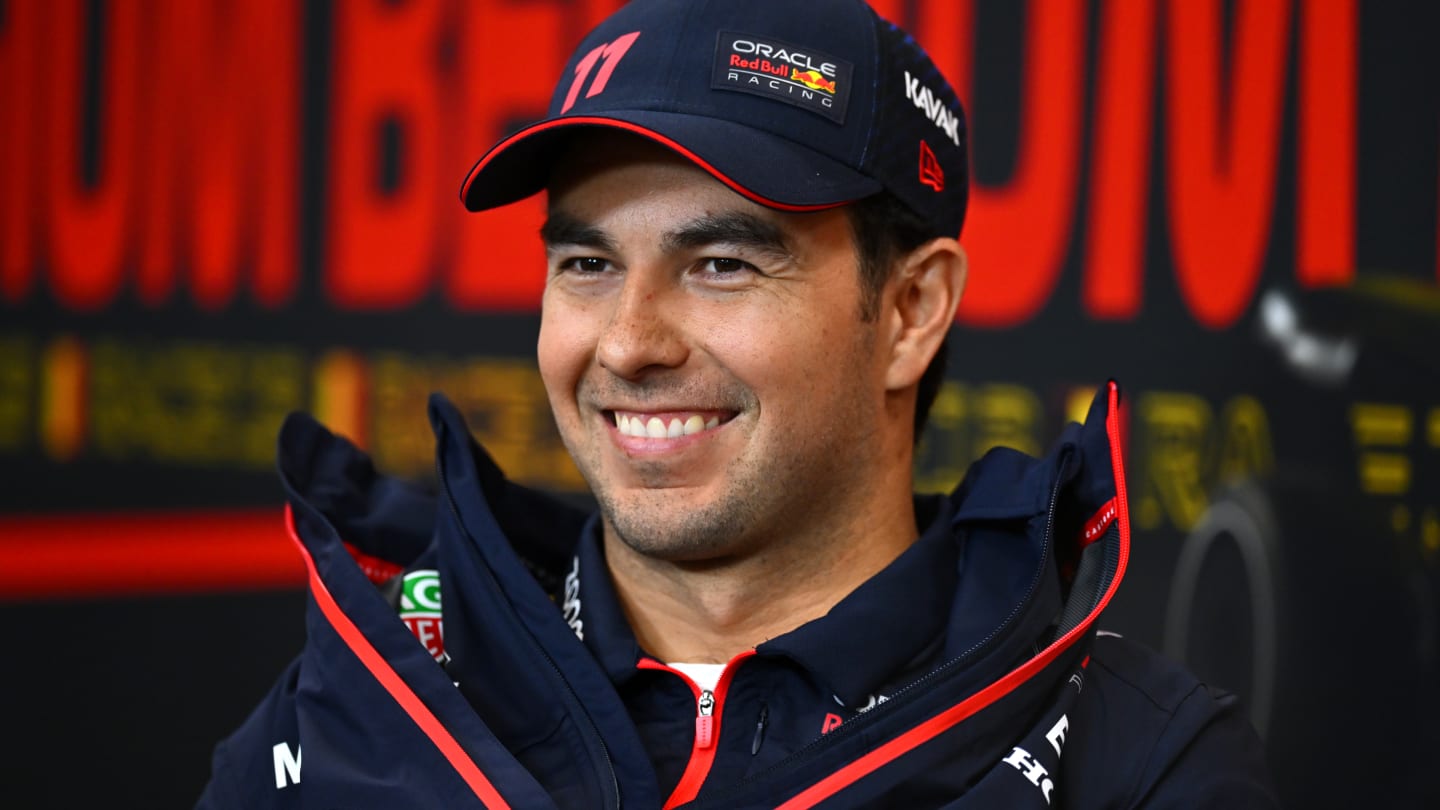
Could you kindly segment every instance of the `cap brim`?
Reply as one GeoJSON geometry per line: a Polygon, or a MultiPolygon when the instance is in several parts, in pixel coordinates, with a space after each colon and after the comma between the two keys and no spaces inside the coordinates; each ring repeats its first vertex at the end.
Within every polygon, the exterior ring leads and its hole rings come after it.
{"type": "Polygon", "coordinates": [[[561,141],[583,126],[623,130],[650,139],[684,156],[739,194],[765,206],[789,211],[812,211],[836,207],[880,192],[881,183],[802,145],[773,134],[727,120],[679,113],[639,111],[594,116],[573,116],[550,119],[525,128],[492,147],[468,173],[460,194],[468,210],[482,211],[519,200],[544,190],[561,141]]]}

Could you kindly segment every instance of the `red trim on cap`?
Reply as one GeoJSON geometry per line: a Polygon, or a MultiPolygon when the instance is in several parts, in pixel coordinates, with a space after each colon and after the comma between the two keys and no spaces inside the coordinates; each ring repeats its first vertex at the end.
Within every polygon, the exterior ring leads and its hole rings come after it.
{"type": "Polygon", "coordinates": [[[479,768],[439,720],[394,670],[343,611],[319,575],[312,556],[297,534],[292,509],[287,505],[285,512],[285,524],[288,534],[304,560],[307,569],[311,593],[326,619],[354,654],[444,756],[486,808],[506,808],[510,807],[479,768]]]}
{"type": "Polygon", "coordinates": [[[1106,424],[1113,473],[1117,491],[1116,499],[1119,534],[1119,557],[1115,573],[1106,591],[1095,608],[1083,621],[1040,653],[986,688],[875,749],[822,779],[781,805],[777,810],[797,810],[814,806],[998,701],[1046,667],[1087,633],[1115,593],[1127,568],[1130,542],[1130,529],[1120,436],[1118,385],[1112,380],[1109,384],[1109,405],[1106,424]]]}
{"type": "Polygon", "coordinates": [[[462,200],[468,200],[470,189],[475,180],[488,164],[515,143],[541,132],[567,126],[587,125],[600,126],[628,131],[658,143],[678,153],[700,167],[740,195],[767,207],[796,212],[810,212],[830,209],[849,204],[852,200],[830,203],[804,205],[784,203],[765,197],[745,187],[687,148],[667,136],[631,122],[596,116],[576,116],[542,122],[520,131],[502,141],[483,156],[466,178],[461,194],[462,200]]]}

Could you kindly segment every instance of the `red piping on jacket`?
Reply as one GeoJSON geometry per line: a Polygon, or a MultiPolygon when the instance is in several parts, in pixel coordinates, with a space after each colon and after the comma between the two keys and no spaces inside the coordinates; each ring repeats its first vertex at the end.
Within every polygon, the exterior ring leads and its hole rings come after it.
{"type": "Polygon", "coordinates": [[[444,726],[401,678],[342,610],[319,575],[311,554],[298,536],[291,507],[287,504],[285,512],[286,530],[302,556],[308,571],[311,593],[326,619],[366,668],[440,751],[486,808],[509,808],[508,804],[444,726]]]}
{"type": "Polygon", "coordinates": [[[796,212],[811,212],[839,207],[854,201],[848,200],[831,203],[809,204],[786,204],[765,197],[747,188],[722,172],[716,167],[679,143],[664,135],[634,123],[598,116],[576,116],[540,123],[516,133],[495,146],[481,159],[466,178],[461,194],[462,200],[466,199],[475,179],[485,166],[512,144],[536,133],[564,126],[587,125],[602,126],[632,132],[662,145],[680,154],[744,197],[767,207],[796,212]]]}
{"type": "Polygon", "coordinates": [[[1001,699],[1052,662],[1087,632],[1113,596],[1122,580],[1128,562],[1130,529],[1120,436],[1118,409],[1119,388],[1112,380],[1109,384],[1108,410],[1106,420],[1113,474],[1116,482],[1120,548],[1117,568],[1108,588],[1095,609],[1078,625],[1037,655],[986,688],[875,749],[817,782],[779,806],[778,810],[800,810],[817,804],[1001,699]]]}
{"type": "MultiPolygon", "coordinates": [[[[662,810],[669,810],[694,799],[703,785],[713,764],[718,746],[724,702],[729,686],[740,663],[756,653],[753,649],[740,652],[727,663],[713,691],[715,703],[709,721],[708,740],[702,740],[701,720],[697,715],[697,733],[690,758],[679,782],[664,805],[662,810]]],[[[637,668],[671,673],[683,679],[691,689],[698,702],[702,691],[694,681],[681,671],[649,658],[642,658],[637,664],[637,668]]]]}

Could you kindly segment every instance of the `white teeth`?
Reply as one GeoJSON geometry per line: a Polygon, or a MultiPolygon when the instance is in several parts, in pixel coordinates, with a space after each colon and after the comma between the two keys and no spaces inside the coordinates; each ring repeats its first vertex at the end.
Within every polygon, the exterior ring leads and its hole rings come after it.
{"type": "Polygon", "coordinates": [[[672,417],[668,422],[658,417],[646,417],[636,414],[629,414],[616,411],[614,417],[616,429],[620,434],[631,437],[656,439],[667,438],[673,439],[702,432],[719,426],[720,422],[719,417],[713,416],[707,418],[699,414],[691,414],[686,417],[672,417]]]}

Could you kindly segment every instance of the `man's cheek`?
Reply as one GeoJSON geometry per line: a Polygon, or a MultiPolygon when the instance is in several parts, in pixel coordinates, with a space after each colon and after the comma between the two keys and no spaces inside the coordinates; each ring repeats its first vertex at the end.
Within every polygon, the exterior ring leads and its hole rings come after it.
{"type": "Polygon", "coordinates": [[[542,379],[553,406],[558,406],[562,397],[573,397],[578,386],[580,371],[583,367],[583,350],[558,327],[549,326],[543,320],[537,345],[537,362],[542,379]]]}

